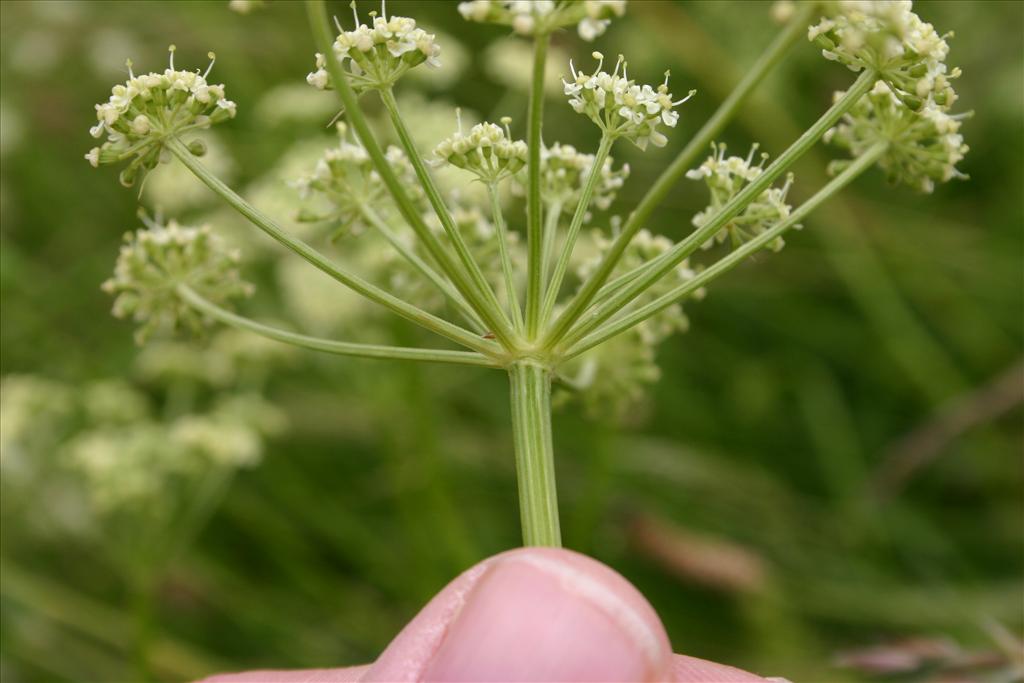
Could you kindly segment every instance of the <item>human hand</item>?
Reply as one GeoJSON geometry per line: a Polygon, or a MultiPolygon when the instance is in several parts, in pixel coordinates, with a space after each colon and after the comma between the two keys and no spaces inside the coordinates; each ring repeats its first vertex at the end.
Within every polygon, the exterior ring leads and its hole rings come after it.
{"type": "Polygon", "coordinates": [[[651,606],[638,591],[617,572],[589,557],[565,549],[523,548],[496,555],[470,568],[445,587],[396,637],[373,664],[351,668],[286,671],[257,671],[213,676],[201,683],[334,683],[420,681],[672,681],[684,683],[739,683],[772,681],[728,666],[672,653],[665,629],[651,606]]]}

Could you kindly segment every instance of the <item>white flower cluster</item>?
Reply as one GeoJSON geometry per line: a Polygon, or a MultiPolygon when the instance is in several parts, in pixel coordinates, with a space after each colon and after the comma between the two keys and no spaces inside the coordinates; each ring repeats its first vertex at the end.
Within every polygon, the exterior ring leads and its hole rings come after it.
{"type": "Polygon", "coordinates": [[[646,84],[638,85],[628,78],[625,59],[620,54],[613,74],[602,71],[603,55],[595,51],[592,56],[600,62],[592,75],[576,70],[570,60],[571,81],[563,80],[564,92],[569,98],[569,103],[575,111],[586,115],[608,135],[626,138],[643,150],[649,143],[663,147],[668,139],[656,128],[661,123],[674,128],[678,121],[678,114],[673,108],[691,98],[696,91],[691,90],[687,97],[674,102],[668,88],[669,75],[666,71],[664,82],[656,88],[646,84]]]}
{"type": "Polygon", "coordinates": [[[134,509],[140,505],[170,505],[175,495],[186,492],[188,487],[177,486],[207,475],[214,469],[229,470],[256,465],[261,459],[265,437],[279,433],[284,428],[285,418],[278,410],[258,397],[242,395],[223,398],[209,412],[184,415],[169,423],[156,422],[147,416],[125,423],[90,422],[89,428],[74,436],[62,449],[67,464],[85,480],[91,501],[99,513],[104,515],[134,509]]]}
{"type": "MultiPolygon", "coordinates": [[[[304,208],[298,214],[298,221],[314,223],[329,222],[334,228],[331,237],[332,241],[345,234],[361,234],[367,227],[366,209],[385,217],[392,206],[390,196],[368,153],[342,121],[335,125],[339,136],[339,145],[327,149],[315,165],[311,173],[300,176],[290,184],[298,189],[301,199],[316,198],[322,200],[316,209],[304,208]]],[[[415,179],[415,171],[402,149],[390,145],[385,153],[390,166],[394,169],[415,202],[422,203],[422,191],[415,179]]]]}
{"type": "MultiPolygon", "coordinates": [[[[969,149],[959,131],[964,115],[950,115],[945,108],[929,101],[920,112],[911,111],[895,96],[884,82],[880,81],[843,118],[837,126],[826,132],[825,139],[849,150],[853,156],[857,157],[878,142],[888,142],[887,151],[878,163],[893,182],[906,184],[924,192],[932,192],[936,183],[967,177],[956,169],[956,164],[963,159],[969,149]]],[[[840,171],[849,161],[838,161],[829,166],[831,171],[840,171]]]]}
{"type": "Polygon", "coordinates": [[[874,69],[893,89],[895,94],[908,106],[916,110],[929,100],[941,106],[951,106],[956,96],[948,81],[961,75],[959,68],[948,71],[945,62],[949,49],[944,36],[940,36],[931,24],[924,22],[912,10],[912,0],[835,0],[826,4],[829,15],[809,28],[808,37],[822,48],[824,57],[844,64],[856,72],[866,68],[874,69]]]}
{"type": "MultiPolygon", "coordinates": [[[[758,145],[754,144],[746,158],[734,156],[725,157],[726,144],[712,144],[712,154],[697,168],[687,172],[687,177],[694,180],[704,180],[710,192],[710,205],[693,217],[692,224],[698,229],[713,219],[729,201],[749,183],[761,175],[768,155],[763,153],[757,163],[753,162],[758,145]]],[[[722,227],[716,234],[701,246],[706,249],[717,243],[729,240],[736,247],[769,229],[790,215],[792,207],[785,202],[793,177],[790,173],[782,187],[769,187],[722,227]]],[[[780,235],[765,246],[774,251],[780,251],[785,243],[780,235]]]]}
{"type": "Polygon", "coordinates": [[[501,119],[504,128],[493,123],[486,122],[474,125],[467,134],[463,134],[461,118],[457,109],[458,131],[442,141],[435,147],[434,153],[439,163],[447,163],[475,174],[485,183],[492,184],[511,176],[526,166],[529,149],[523,140],[513,140],[509,127],[511,120],[508,116],[501,119]]]}
{"type": "MultiPolygon", "coordinates": [[[[659,379],[661,373],[656,361],[656,347],[672,334],[688,329],[688,320],[680,304],[675,304],[625,333],[587,352],[559,370],[564,374],[572,373],[569,384],[577,390],[576,396],[592,417],[607,417],[622,420],[635,411],[637,404],[643,399],[646,387],[659,379]]],[[[635,235],[613,275],[621,275],[654,259],[672,248],[673,242],[667,238],[642,229],[635,235]]],[[[597,229],[584,238],[581,251],[588,254],[578,261],[575,271],[581,282],[585,281],[599,264],[614,241],[597,229]]],[[[641,306],[694,277],[695,273],[685,260],[631,306],[641,306]]],[[[693,298],[701,298],[704,290],[698,290],[693,298]]]]}
{"type": "Polygon", "coordinates": [[[177,291],[178,285],[186,285],[208,300],[219,304],[234,298],[251,295],[252,286],[241,279],[238,268],[240,253],[227,249],[221,240],[207,227],[184,227],[171,220],[165,225],[152,223],[146,228],[125,235],[125,244],[121,247],[113,276],[101,285],[104,291],[116,297],[112,313],[119,318],[130,317],[141,324],[135,338],[142,344],[153,332],[185,329],[201,333],[206,322],[203,316],[181,299],[177,291]]]}
{"type": "Polygon", "coordinates": [[[33,469],[35,464],[31,462],[33,454],[50,452],[54,446],[64,435],[71,424],[76,411],[75,398],[77,394],[64,384],[32,375],[6,375],[0,383],[0,467],[6,480],[33,469]]]}
{"type": "MultiPolygon", "coordinates": [[[[89,132],[95,138],[107,137],[101,145],[90,150],[84,157],[95,167],[101,164],[115,163],[135,157],[119,176],[123,185],[131,186],[140,172],[146,172],[165,159],[163,140],[194,129],[202,129],[235,116],[236,104],[226,98],[223,84],[209,84],[207,80],[215,56],[210,52],[211,62],[205,73],[175,70],[174,65],[174,45],[170,49],[170,65],[162,74],[152,73],[135,76],[128,61],[130,80],[113,87],[109,101],[95,106],[98,122],[89,132]]],[[[194,154],[201,155],[206,148],[198,142],[189,147],[194,154]]]]}
{"type": "Polygon", "coordinates": [[[612,19],[623,16],[626,8],[626,0],[570,0],[557,2],[553,0],[470,0],[458,4],[458,10],[466,20],[482,23],[493,23],[510,26],[519,35],[543,35],[565,26],[576,25],[581,38],[590,42],[605,32],[612,19]]]}
{"type": "MultiPolygon", "coordinates": [[[[333,45],[334,55],[341,64],[354,90],[359,92],[369,89],[387,88],[392,85],[407,71],[424,62],[433,67],[439,67],[440,47],[437,43],[435,35],[418,28],[413,18],[394,16],[388,19],[382,2],[381,17],[371,11],[372,27],[361,23],[353,5],[356,28],[347,32],[338,24],[339,33],[333,45]]],[[[320,90],[333,88],[325,55],[318,52],[315,56],[316,70],[308,74],[307,82],[320,90]]]]}
{"type": "MultiPolygon", "coordinates": [[[[556,143],[550,147],[543,147],[541,151],[541,197],[547,206],[557,205],[563,213],[573,213],[582,193],[582,187],[592,170],[596,157],[576,150],[572,145],[556,143]]],[[[591,200],[592,205],[603,211],[609,208],[630,174],[630,165],[624,164],[617,170],[613,169],[614,161],[609,155],[600,169],[600,177],[594,189],[591,200]]],[[[512,189],[516,194],[526,196],[525,179],[518,177],[512,189]]]]}

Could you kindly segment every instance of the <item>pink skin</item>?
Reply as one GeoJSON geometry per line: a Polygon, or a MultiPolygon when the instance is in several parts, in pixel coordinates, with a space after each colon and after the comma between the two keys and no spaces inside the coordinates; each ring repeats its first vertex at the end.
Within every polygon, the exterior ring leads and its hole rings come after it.
{"type": "Polygon", "coordinates": [[[764,678],[730,667],[672,653],[664,628],[651,606],[629,582],[605,565],[567,549],[525,548],[499,554],[469,569],[444,588],[393,640],[373,665],[358,667],[293,671],[258,671],[212,676],[201,683],[331,683],[447,681],[673,681],[685,683],[719,683],[766,682],[764,678]]]}

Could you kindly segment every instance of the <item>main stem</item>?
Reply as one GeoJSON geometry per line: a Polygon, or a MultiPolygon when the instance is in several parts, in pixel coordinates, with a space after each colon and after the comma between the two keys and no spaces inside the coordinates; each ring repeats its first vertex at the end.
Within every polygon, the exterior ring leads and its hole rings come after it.
{"type": "Polygon", "coordinates": [[[549,369],[530,359],[513,363],[509,368],[511,391],[511,408],[521,517],[524,545],[561,547],[561,538],[558,514],[553,454],[551,422],[551,375],[549,369]]]}

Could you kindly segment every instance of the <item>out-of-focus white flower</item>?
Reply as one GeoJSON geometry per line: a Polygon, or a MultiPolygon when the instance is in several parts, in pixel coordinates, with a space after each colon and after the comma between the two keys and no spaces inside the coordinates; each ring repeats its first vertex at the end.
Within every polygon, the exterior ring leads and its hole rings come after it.
{"type": "Polygon", "coordinates": [[[472,61],[469,50],[453,36],[431,28],[430,32],[435,36],[435,41],[439,44],[444,45],[444,68],[413,69],[408,72],[407,78],[423,87],[439,91],[444,91],[450,88],[465,72],[472,61]]]}
{"type": "Polygon", "coordinates": [[[434,149],[435,156],[440,163],[445,163],[474,173],[485,183],[496,183],[514,174],[527,164],[528,148],[523,140],[513,140],[509,127],[511,119],[507,117],[502,119],[503,127],[487,122],[474,125],[467,134],[463,133],[460,111],[456,110],[458,129],[455,134],[441,141],[434,149]]]}
{"type": "Polygon", "coordinates": [[[135,356],[133,369],[136,378],[143,384],[170,387],[182,384],[223,388],[235,381],[236,373],[230,359],[225,355],[214,349],[201,347],[192,342],[167,339],[154,339],[145,345],[135,356]]]}
{"type": "MultiPolygon", "coordinates": [[[[558,205],[561,211],[570,214],[574,212],[582,191],[582,187],[592,170],[596,156],[579,152],[571,145],[556,143],[552,146],[541,148],[541,170],[542,200],[547,206],[558,205]]],[[[609,155],[605,160],[600,172],[600,177],[591,197],[591,204],[601,210],[608,210],[630,173],[630,166],[624,163],[618,170],[613,169],[614,161],[609,155]]],[[[519,195],[525,195],[525,181],[519,176],[512,189],[519,195]]]]}
{"type": "Polygon", "coordinates": [[[170,439],[166,429],[160,424],[148,421],[124,425],[100,427],[83,432],[72,439],[65,447],[66,463],[83,478],[94,506],[103,515],[127,506],[156,502],[165,496],[170,477],[179,476],[195,468],[196,463],[181,446],[170,439]]]}
{"type": "Polygon", "coordinates": [[[5,479],[13,471],[34,469],[29,459],[35,454],[52,448],[68,429],[77,410],[72,389],[65,384],[33,375],[6,375],[0,383],[0,465],[3,469],[5,479]]]}
{"type": "Polygon", "coordinates": [[[148,397],[128,383],[120,379],[103,379],[86,384],[81,390],[81,401],[86,419],[95,423],[128,423],[142,420],[150,414],[150,407],[148,397]]]}
{"type": "Polygon", "coordinates": [[[656,88],[649,85],[638,85],[627,76],[625,59],[620,55],[613,74],[602,71],[603,57],[598,51],[592,55],[599,62],[592,75],[577,71],[570,60],[571,81],[563,81],[564,92],[574,110],[589,117],[607,135],[626,138],[642,149],[646,149],[648,143],[663,147],[668,139],[656,128],[662,123],[669,127],[675,127],[678,121],[678,113],[673,109],[693,96],[693,90],[684,98],[674,102],[668,88],[669,75],[666,71],[664,82],[656,88]]]}
{"type": "MultiPolygon", "coordinates": [[[[575,391],[571,394],[562,394],[560,399],[577,398],[591,416],[622,420],[633,411],[645,394],[645,387],[657,381],[661,373],[656,361],[656,347],[672,334],[685,331],[689,323],[680,304],[674,304],[641,324],[572,360],[559,370],[575,391]]],[[[673,242],[664,236],[655,236],[644,228],[635,235],[613,275],[620,275],[654,259],[672,248],[673,242]]],[[[580,257],[575,258],[574,269],[580,281],[585,281],[602,260],[614,241],[598,229],[581,235],[580,257]]],[[[630,306],[642,306],[695,276],[694,272],[684,260],[667,276],[630,306]]],[[[693,298],[703,297],[703,290],[698,290],[693,298]]]]}
{"type": "MultiPolygon", "coordinates": [[[[527,42],[511,37],[505,37],[497,40],[489,44],[483,54],[484,67],[489,77],[499,84],[525,93],[530,91],[532,80],[532,49],[527,42]]],[[[560,65],[568,61],[568,55],[558,44],[552,44],[548,50],[548,56],[545,63],[544,90],[548,96],[562,95],[562,87],[560,82],[562,71],[560,65]]]]}
{"type": "Polygon", "coordinates": [[[154,331],[187,329],[196,332],[203,331],[206,319],[178,295],[178,285],[186,285],[205,298],[215,303],[223,303],[235,298],[251,294],[252,286],[241,279],[238,269],[239,254],[226,249],[220,239],[207,227],[184,227],[171,220],[165,225],[154,223],[133,233],[127,233],[115,267],[114,276],[103,284],[103,290],[116,297],[112,313],[118,317],[130,317],[141,325],[136,333],[136,340],[142,344],[154,331]]]}
{"type": "Polygon", "coordinates": [[[571,0],[559,2],[552,0],[470,0],[458,4],[458,10],[465,20],[483,23],[492,23],[509,26],[519,35],[543,35],[565,26],[576,25],[581,38],[590,42],[605,32],[612,19],[623,16],[626,8],[626,0],[571,0]]]}
{"type": "MultiPolygon", "coordinates": [[[[725,157],[726,144],[712,144],[712,154],[697,168],[687,172],[687,177],[694,180],[704,180],[710,192],[710,202],[707,208],[696,214],[692,220],[693,226],[700,228],[713,219],[727,203],[747,185],[761,175],[768,155],[762,154],[755,165],[754,160],[758,145],[753,145],[746,158],[734,156],[725,157]]],[[[705,249],[729,239],[734,247],[755,237],[789,216],[792,208],[785,201],[793,179],[790,173],[782,187],[770,187],[765,190],[702,245],[705,249]]],[[[766,247],[778,252],[785,245],[781,235],[768,243],[766,247]]]]}
{"type": "MultiPolygon", "coordinates": [[[[209,53],[211,63],[204,74],[174,69],[174,45],[170,49],[170,66],[162,74],[152,73],[135,76],[128,61],[129,81],[113,87],[109,101],[96,105],[97,124],[89,132],[95,138],[107,138],[101,145],[90,150],[84,157],[94,166],[133,159],[120,175],[121,184],[131,186],[139,173],[150,170],[169,156],[164,149],[165,140],[196,129],[202,129],[235,116],[236,104],[225,98],[223,85],[209,84],[206,79],[213,65],[214,55],[209,53]]],[[[205,154],[205,146],[199,143],[188,146],[195,155],[205,154]]]]}
{"type": "Polygon", "coordinates": [[[6,102],[0,99],[0,155],[4,155],[18,147],[24,138],[24,123],[21,113],[6,102]]]}
{"type": "Polygon", "coordinates": [[[313,90],[300,83],[284,83],[267,89],[257,102],[253,111],[255,117],[262,125],[273,126],[314,123],[321,125],[331,119],[337,111],[337,98],[329,94],[313,90]]]}
{"type": "Polygon", "coordinates": [[[228,7],[230,10],[242,15],[247,15],[258,9],[263,8],[266,4],[265,0],[229,0],[228,7]]]}
{"type": "MultiPolygon", "coordinates": [[[[182,164],[161,164],[148,175],[141,194],[149,206],[155,207],[157,211],[175,213],[208,205],[218,198],[182,164]]],[[[198,131],[194,139],[205,147],[204,164],[211,172],[226,182],[230,182],[235,170],[235,163],[227,148],[212,131],[198,131]]]]}
{"type": "MultiPolygon", "coordinates": [[[[893,182],[906,184],[924,192],[931,192],[936,182],[946,182],[954,178],[966,178],[956,167],[969,150],[960,131],[961,121],[966,115],[950,115],[945,109],[930,101],[918,112],[908,109],[893,93],[885,82],[879,81],[841,120],[837,126],[826,132],[825,140],[848,150],[856,158],[880,141],[888,143],[887,151],[877,163],[893,182]]],[[[847,165],[850,161],[835,161],[830,166],[830,171],[837,172],[847,165]]]]}
{"type": "MultiPolygon", "coordinates": [[[[339,138],[338,145],[327,149],[311,171],[300,176],[292,183],[303,200],[313,200],[317,202],[316,208],[305,206],[297,215],[299,221],[311,223],[329,223],[332,228],[331,240],[346,234],[361,234],[372,222],[366,214],[387,216],[392,208],[390,196],[367,151],[358,140],[351,136],[346,124],[339,122],[336,127],[339,138]]],[[[424,197],[411,164],[400,147],[390,146],[386,151],[386,158],[403,182],[414,202],[422,203],[424,197]]]]}
{"type": "MultiPolygon", "coordinates": [[[[350,31],[345,31],[338,25],[339,33],[332,47],[335,58],[340,62],[353,89],[359,92],[369,89],[389,88],[406,72],[424,62],[433,67],[440,66],[440,48],[435,35],[418,28],[414,19],[399,16],[387,17],[383,4],[381,17],[372,12],[372,26],[361,24],[353,2],[353,11],[356,27],[350,31]]],[[[307,82],[320,90],[333,87],[327,67],[326,56],[318,52],[315,56],[316,70],[307,75],[307,82]]]]}
{"type": "Polygon", "coordinates": [[[132,54],[142,54],[144,47],[136,36],[123,28],[105,27],[90,32],[87,36],[89,42],[86,51],[86,56],[95,74],[103,80],[115,77],[119,78],[124,71],[124,56],[132,54]]]}

